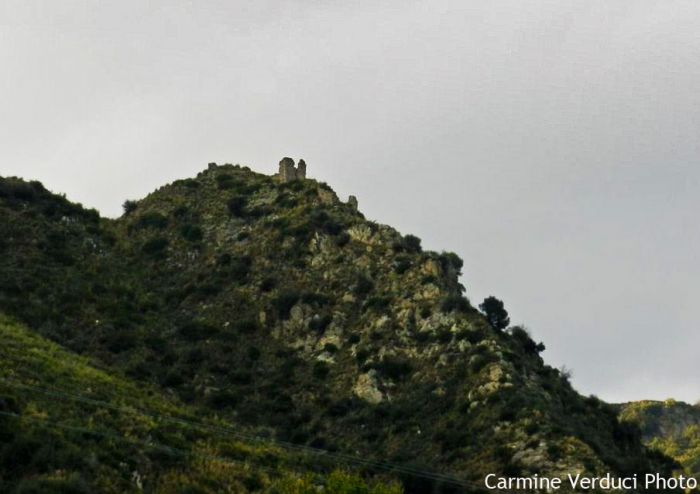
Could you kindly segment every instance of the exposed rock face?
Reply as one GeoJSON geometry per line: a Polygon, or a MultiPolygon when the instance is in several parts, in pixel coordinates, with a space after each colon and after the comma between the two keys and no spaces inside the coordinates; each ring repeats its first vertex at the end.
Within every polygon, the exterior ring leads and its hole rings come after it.
{"type": "Polygon", "coordinates": [[[385,397],[383,392],[380,390],[378,376],[376,371],[372,370],[366,373],[359,375],[353,389],[355,395],[371,404],[377,404],[383,401],[385,397]]]}
{"type": "Polygon", "coordinates": [[[282,160],[278,177],[268,177],[239,166],[223,165],[163,187],[130,207],[130,213],[116,220],[104,219],[34,185],[0,180],[0,309],[65,345],[129,375],[157,385],[219,419],[263,429],[281,439],[302,444],[324,444],[339,451],[379,460],[420,463],[476,479],[488,472],[553,473],[581,468],[588,472],[628,472],[632,466],[660,470],[634,435],[626,433],[609,405],[579,395],[558,371],[545,365],[529,335],[494,330],[464,296],[459,276],[462,262],[455,254],[423,251],[418,238],[370,221],[338,198],[327,185],[303,177],[291,158],[282,160]]]}

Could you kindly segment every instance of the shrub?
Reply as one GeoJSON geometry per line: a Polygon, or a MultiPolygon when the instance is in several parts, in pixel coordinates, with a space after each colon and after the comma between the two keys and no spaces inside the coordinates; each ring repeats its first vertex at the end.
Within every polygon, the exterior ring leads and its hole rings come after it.
{"type": "Polygon", "coordinates": [[[411,262],[409,256],[401,255],[396,258],[393,265],[394,271],[398,274],[402,274],[409,270],[411,266],[411,262]]]}
{"type": "Polygon", "coordinates": [[[187,179],[176,180],[173,184],[175,186],[182,186],[190,189],[194,189],[200,187],[201,184],[195,179],[191,178],[187,178],[187,179]]]}
{"type": "Polygon", "coordinates": [[[71,473],[66,478],[26,478],[21,481],[14,491],[17,494],[87,494],[92,492],[86,481],[81,478],[79,474],[75,473],[71,473]]]}
{"type": "Polygon", "coordinates": [[[189,224],[183,226],[180,230],[182,237],[186,240],[192,242],[197,242],[201,241],[203,237],[203,233],[202,229],[198,226],[189,224]]]}
{"type": "Polygon", "coordinates": [[[143,253],[151,256],[158,257],[162,255],[164,251],[167,247],[169,243],[167,239],[163,237],[157,237],[145,242],[142,246],[142,251],[143,253]]]}
{"type": "Polygon", "coordinates": [[[205,322],[197,321],[191,321],[184,324],[178,329],[178,333],[185,339],[191,341],[196,341],[210,338],[218,333],[218,329],[205,322]]]}
{"type": "Polygon", "coordinates": [[[365,303],[363,307],[364,310],[372,310],[380,312],[386,310],[390,306],[391,302],[391,297],[385,296],[376,296],[368,299],[365,303]]]}
{"type": "Polygon", "coordinates": [[[309,323],[309,328],[314,331],[321,333],[329,326],[332,321],[332,316],[326,314],[322,316],[317,316],[311,319],[309,323]]]}
{"type": "Polygon", "coordinates": [[[123,204],[122,206],[124,214],[124,215],[128,215],[132,213],[137,209],[138,205],[137,201],[131,200],[126,200],[123,204]]]}
{"type": "Polygon", "coordinates": [[[313,210],[309,217],[310,222],[313,228],[320,230],[330,235],[338,235],[343,230],[343,226],[335,220],[329,216],[328,212],[321,210],[313,210]]]}
{"type": "Polygon", "coordinates": [[[259,360],[261,355],[261,351],[256,347],[255,346],[251,346],[250,348],[249,346],[247,353],[248,357],[251,361],[255,361],[259,360]]]}
{"type": "Polygon", "coordinates": [[[232,216],[237,217],[243,217],[245,213],[245,208],[247,204],[247,199],[243,196],[232,196],[228,201],[227,206],[229,211],[232,216]]]}
{"type": "Polygon", "coordinates": [[[289,316],[291,310],[294,305],[298,302],[300,297],[298,293],[289,291],[287,291],[278,295],[273,301],[273,305],[277,314],[280,319],[286,320],[289,316]]]}
{"type": "Polygon", "coordinates": [[[179,218],[184,218],[189,212],[189,208],[185,205],[180,205],[173,210],[172,215],[176,218],[181,219],[179,218]]]}
{"type": "Polygon", "coordinates": [[[354,294],[360,297],[364,297],[373,290],[374,284],[371,279],[363,275],[360,275],[357,280],[353,288],[354,294]]]}
{"type": "Polygon", "coordinates": [[[335,245],[339,247],[343,247],[349,243],[351,239],[349,234],[347,232],[343,231],[338,234],[335,239],[335,245]]]}
{"type": "Polygon", "coordinates": [[[537,354],[545,350],[545,347],[543,343],[535,343],[530,336],[526,329],[520,326],[516,326],[510,329],[511,335],[519,344],[523,349],[527,353],[533,354],[537,354]]]}
{"type": "Polygon", "coordinates": [[[453,270],[459,275],[464,264],[462,259],[456,254],[452,252],[444,252],[439,255],[439,261],[442,267],[445,271],[453,270]]]}
{"type": "Polygon", "coordinates": [[[265,277],[261,282],[260,286],[260,290],[263,292],[268,292],[275,288],[275,287],[277,283],[275,279],[271,277],[265,277]]]}
{"type": "Polygon", "coordinates": [[[252,262],[252,258],[246,255],[242,256],[231,257],[231,260],[228,266],[226,266],[226,271],[230,277],[239,282],[246,282],[251,270],[252,262]]]}
{"type": "Polygon", "coordinates": [[[162,214],[158,212],[149,212],[142,215],[138,220],[136,224],[137,228],[143,229],[148,228],[158,229],[162,229],[166,227],[168,223],[167,217],[162,214]]]}
{"type": "Polygon", "coordinates": [[[492,296],[488,296],[479,307],[484,314],[488,322],[492,328],[498,331],[505,329],[509,325],[510,321],[508,313],[505,309],[502,301],[492,296]]]}
{"type": "Polygon", "coordinates": [[[410,253],[418,253],[422,252],[421,239],[413,235],[409,234],[405,236],[404,235],[402,243],[405,250],[410,253]]]}
{"type": "Polygon", "coordinates": [[[313,376],[319,379],[323,379],[327,377],[330,371],[330,369],[327,363],[320,361],[316,361],[313,367],[313,376]]]}
{"type": "Polygon", "coordinates": [[[443,312],[451,312],[455,311],[464,313],[469,311],[471,307],[468,300],[461,295],[457,294],[451,294],[446,297],[442,302],[441,308],[443,312]]]}
{"type": "Polygon", "coordinates": [[[301,297],[302,302],[309,305],[313,305],[321,307],[326,305],[330,303],[330,297],[324,294],[311,292],[305,292],[301,297]]]}
{"type": "Polygon", "coordinates": [[[257,319],[249,318],[244,318],[237,321],[233,324],[233,328],[236,332],[243,333],[255,333],[259,327],[257,319]]]}
{"type": "Polygon", "coordinates": [[[221,174],[217,174],[215,179],[217,183],[217,185],[220,190],[229,189],[235,185],[233,176],[229,174],[219,173],[221,174]]]}
{"type": "Polygon", "coordinates": [[[207,402],[215,409],[219,409],[232,408],[236,406],[240,400],[239,395],[235,391],[231,390],[219,390],[211,393],[207,398],[207,402]]]}
{"type": "Polygon", "coordinates": [[[396,380],[404,379],[412,370],[412,366],[409,360],[396,356],[385,356],[382,361],[374,365],[375,369],[391,379],[396,380]]]}

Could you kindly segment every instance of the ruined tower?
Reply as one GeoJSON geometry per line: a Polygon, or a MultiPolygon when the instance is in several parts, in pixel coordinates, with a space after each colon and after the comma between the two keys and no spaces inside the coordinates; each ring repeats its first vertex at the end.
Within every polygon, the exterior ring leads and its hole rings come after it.
{"type": "Polygon", "coordinates": [[[294,159],[285,156],[279,163],[278,179],[283,183],[295,180],[302,180],[306,178],[306,164],[303,159],[299,161],[298,166],[295,166],[294,159]]]}
{"type": "Polygon", "coordinates": [[[296,178],[299,179],[305,179],[306,177],[306,164],[304,160],[300,159],[298,163],[297,171],[296,174],[296,178]]]}

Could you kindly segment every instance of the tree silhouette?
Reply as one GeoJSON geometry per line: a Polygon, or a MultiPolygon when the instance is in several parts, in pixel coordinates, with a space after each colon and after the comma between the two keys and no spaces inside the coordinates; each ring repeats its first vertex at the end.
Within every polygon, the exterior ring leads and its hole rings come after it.
{"type": "Polygon", "coordinates": [[[493,296],[490,296],[484,299],[483,303],[479,305],[479,307],[486,317],[488,322],[495,330],[499,331],[504,329],[509,326],[510,321],[508,313],[505,309],[502,301],[493,296]]]}

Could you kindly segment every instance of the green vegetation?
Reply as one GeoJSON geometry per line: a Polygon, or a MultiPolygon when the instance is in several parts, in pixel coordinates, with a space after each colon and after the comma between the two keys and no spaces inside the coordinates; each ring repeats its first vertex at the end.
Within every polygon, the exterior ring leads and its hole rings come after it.
{"type": "MultiPolygon", "coordinates": [[[[111,221],[47,191],[41,184],[0,178],[0,311],[27,326],[33,336],[51,340],[65,349],[58,360],[78,358],[114,381],[116,396],[79,378],[54,383],[127,406],[145,405],[284,441],[302,448],[315,447],[371,462],[383,461],[409,469],[450,474],[466,482],[480,482],[485,473],[548,473],[566,471],[627,473],[668,470],[668,462],[645,449],[635,428],[618,421],[615,407],[578,395],[562,373],[544,364],[537,344],[522,330],[503,331],[509,318],[501,302],[482,307],[487,316],[472,308],[458,279],[463,263],[455,254],[423,251],[420,239],[372,222],[336,199],[331,189],[310,179],[284,184],[241,167],[226,165],[164,187],[126,208],[123,217],[111,221]]],[[[176,463],[162,451],[142,453],[140,443],[127,448],[110,439],[93,440],[77,435],[65,443],[66,461],[6,477],[9,465],[2,466],[0,477],[17,485],[29,481],[94,485],[101,478],[131,483],[136,459],[144,465],[143,483],[165,482],[162,493],[191,478],[194,492],[209,492],[230,484],[232,492],[298,487],[334,492],[327,473],[346,464],[321,465],[317,471],[281,452],[260,453],[267,463],[243,456],[244,466],[231,467],[194,456],[176,463]],[[71,457],[71,448],[86,452],[89,468],[71,457]]],[[[87,416],[67,411],[56,418],[89,427],[107,426],[123,435],[228,458],[226,443],[142,417],[132,426],[117,414],[86,410],[87,416]]],[[[434,478],[428,480],[401,472],[398,476],[409,492],[450,492],[434,478]]],[[[48,415],[63,408],[48,402],[38,408],[48,415]]],[[[44,430],[27,423],[22,431],[40,436],[44,430]]],[[[258,446],[246,445],[257,459],[258,446]]],[[[20,351],[31,355],[32,343],[20,351]]],[[[22,415],[29,403],[20,402],[22,415]]]]}
{"type": "MultiPolygon", "coordinates": [[[[324,492],[393,494],[401,492],[397,486],[374,482],[368,484],[358,476],[337,471],[324,475],[313,475],[307,472],[323,463],[255,440],[253,432],[229,428],[227,424],[211,419],[203,420],[187,407],[151,388],[96,368],[90,361],[67,352],[20,327],[7,318],[0,316],[0,419],[0,491],[21,493],[38,492],[82,493],[101,492],[195,492],[208,493],[231,492],[279,492],[292,493],[319,492],[320,486],[326,486],[324,492]]],[[[219,393],[211,400],[216,408],[224,408],[233,399],[230,395],[219,393]]]]}
{"type": "Polygon", "coordinates": [[[510,323],[510,319],[502,301],[492,296],[488,296],[479,306],[479,307],[486,317],[487,320],[493,329],[499,331],[507,328],[510,323]]]}
{"type": "Polygon", "coordinates": [[[629,403],[622,406],[620,417],[623,422],[633,424],[641,429],[643,439],[653,450],[672,458],[682,467],[686,474],[700,478],[700,407],[696,405],[691,405],[673,400],[661,401],[644,401],[629,403]]]}

